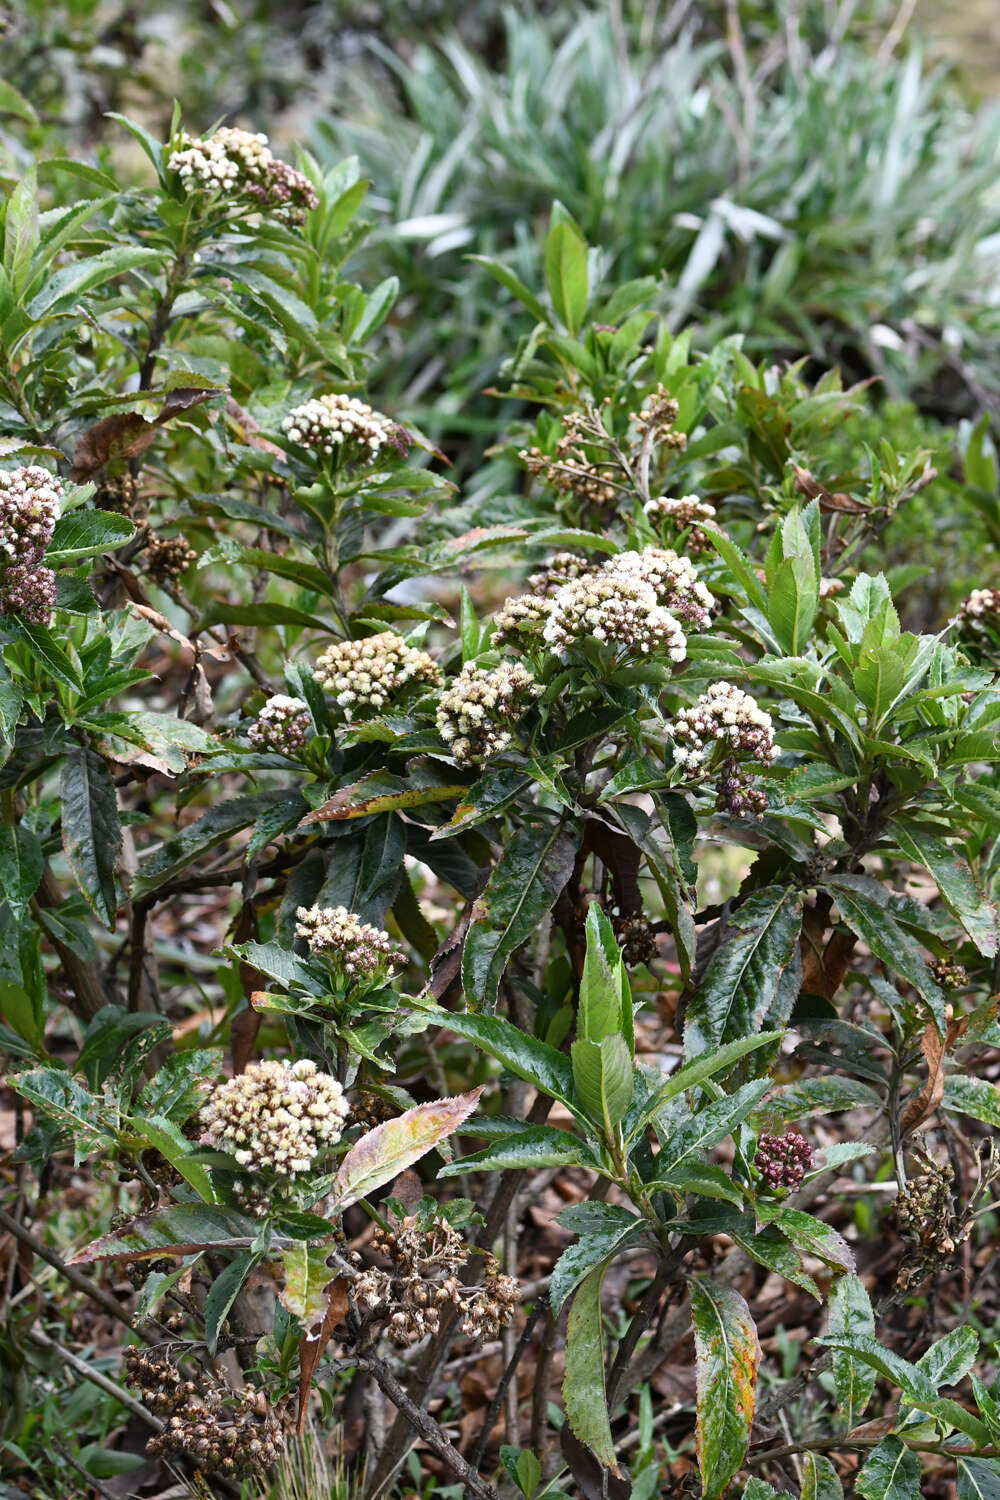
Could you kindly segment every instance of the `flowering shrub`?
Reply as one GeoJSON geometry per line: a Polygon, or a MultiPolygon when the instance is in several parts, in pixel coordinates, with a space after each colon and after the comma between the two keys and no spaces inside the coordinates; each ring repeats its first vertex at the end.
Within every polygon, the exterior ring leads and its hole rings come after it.
{"type": "MultiPolygon", "coordinates": [[[[80,203],[48,209],[30,172],[6,199],[0,312],[3,536],[0,1037],[16,1109],[6,1230],[21,1246],[9,1280],[13,1335],[39,1384],[61,1365],[108,1383],[190,1485],[277,1484],[307,1426],[345,1419],[360,1390],[374,1436],[352,1459],[360,1493],[392,1493],[415,1440],[438,1475],[472,1495],[652,1495],[664,1483],[760,1500],[782,1493],[911,1497],[946,1465],[962,1497],[1000,1487],[1000,1425],[985,1320],[901,1334],[892,1309],[932,1295],[966,1245],[990,1251],[997,1090],[984,1065],[996,1047],[998,672],[985,579],[970,580],[969,607],[928,635],[907,630],[889,578],[859,566],[888,518],[929,484],[928,455],[884,446],[846,475],[830,436],[867,393],[747,360],[736,339],[701,352],[657,323],[644,281],[603,288],[578,227],[557,207],[544,242],[545,286],[532,289],[492,264],[534,321],[506,371],[532,422],[506,434],[522,482],[501,519],[456,533],[440,462],[407,412],[384,416],[358,396],[366,346],[391,311],[395,287],[362,288],[346,278],[365,189],[353,166],[281,165],[261,138],[227,130],[199,138],[175,123],[166,143],[127,123],[150,163],[150,186],[121,192],[102,167],[79,171],[80,203]],[[128,1347],[109,1377],[74,1354],[69,1292],[111,1311],[128,1347]],[[490,1359],[503,1369],[481,1420],[457,1434],[445,1408],[455,1373],[490,1359]],[[789,1357],[756,1328],[779,1296],[824,1309],[789,1357]],[[529,1278],[516,1254],[523,1213],[554,1183],[546,1250],[529,1278]],[[88,1175],[86,1222],[55,1222],[75,1167],[88,1175]],[[893,1286],[873,1299],[862,1271],[891,1238],[893,1286]],[[691,1380],[654,1416],[651,1391],[669,1364],[691,1380]],[[118,1266],[137,1283],[134,1302],[107,1290],[118,1266]],[[894,1180],[894,1229],[870,1188],[894,1180]],[[33,1254],[54,1277],[31,1291],[33,1254]],[[536,1394],[515,1378],[530,1354],[536,1394]]],[[[14,1472],[66,1473],[26,1453],[16,1411],[5,1434],[14,1472]]]]}

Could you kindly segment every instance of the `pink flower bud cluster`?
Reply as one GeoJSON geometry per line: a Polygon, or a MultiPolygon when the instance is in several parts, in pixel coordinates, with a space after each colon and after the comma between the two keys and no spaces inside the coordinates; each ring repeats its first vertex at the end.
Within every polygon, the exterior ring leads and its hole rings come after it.
{"type": "Polygon", "coordinates": [[[801,1187],[806,1173],[813,1165],[813,1152],[811,1144],[800,1134],[790,1130],[783,1135],[763,1134],[759,1137],[754,1164],[763,1181],[771,1191],[795,1192],[801,1187]]]}
{"type": "Polygon", "coordinates": [[[251,745],[260,750],[271,750],[293,757],[304,743],[312,722],[307,704],[301,699],[277,693],[268,699],[248,732],[248,738],[251,745]]]}
{"type": "Polygon", "coordinates": [[[15,616],[33,624],[47,624],[51,618],[56,596],[55,574],[42,561],[60,512],[62,486],[59,479],[40,466],[25,466],[0,472],[0,613],[15,616]]]}
{"type": "Polygon", "coordinates": [[[303,224],[307,212],[317,206],[318,197],[309,179],[288,164],[275,158],[269,147],[266,135],[223,126],[206,139],[182,136],[179,148],[170,155],[167,165],[169,170],[177,173],[186,188],[222,196],[248,199],[263,211],[289,223],[303,224]]]}

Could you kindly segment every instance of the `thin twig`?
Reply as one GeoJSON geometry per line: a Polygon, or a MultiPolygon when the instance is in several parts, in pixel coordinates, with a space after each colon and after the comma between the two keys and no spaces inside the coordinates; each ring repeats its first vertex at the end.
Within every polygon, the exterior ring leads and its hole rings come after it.
{"type": "Polygon", "coordinates": [[[505,1368],[477,1435],[475,1443],[470,1453],[470,1463],[477,1470],[482,1461],[491,1433],[499,1415],[506,1393],[529,1346],[536,1326],[542,1314],[548,1311],[547,1300],[539,1299],[528,1316],[524,1327],[505,1368]]]}
{"type": "Polygon", "coordinates": [[[26,1334],[27,1340],[44,1351],[57,1357],[80,1376],[104,1391],[156,1433],[160,1432],[164,1426],[163,1422],[121,1387],[40,1330],[32,1329],[26,1334]]]}

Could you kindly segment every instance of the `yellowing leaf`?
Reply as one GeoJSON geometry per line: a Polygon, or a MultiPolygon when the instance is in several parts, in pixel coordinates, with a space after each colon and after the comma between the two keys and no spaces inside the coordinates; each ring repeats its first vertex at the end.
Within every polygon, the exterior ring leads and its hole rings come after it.
{"type": "Polygon", "coordinates": [[[336,1209],[343,1209],[392,1180],[456,1130],[474,1112],[482,1091],[481,1086],[465,1094],[417,1106],[378,1126],[361,1137],[342,1160],[332,1187],[332,1195],[336,1209]]]}

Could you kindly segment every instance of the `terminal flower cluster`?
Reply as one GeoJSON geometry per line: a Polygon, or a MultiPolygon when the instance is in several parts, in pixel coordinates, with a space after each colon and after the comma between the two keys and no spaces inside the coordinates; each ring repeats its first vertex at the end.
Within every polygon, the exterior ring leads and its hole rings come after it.
{"type": "Polygon", "coordinates": [[[436,686],[440,685],[442,676],[438,666],[427,652],[412,646],[392,630],[361,639],[340,641],[331,646],[317,659],[315,678],[334,698],[341,707],[381,709],[408,684],[421,682],[436,686]]]}
{"type": "Polygon", "coordinates": [[[523,716],[531,702],[541,691],[530,672],[520,663],[506,661],[491,670],[467,662],[459,675],[439,697],[436,716],[438,731],[456,761],[465,764],[486,760],[506,750],[512,739],[511,727],[523,716]]]}
{"type": "Polygon", "coordinates": [[[698,555],[711,547],[705,527],[713,523],[716,515],[716,507],[692,494],[679,497],[662,496],[649,500],[643,507],[646,515],[654,526],[668,525],[677,530],[687,530],[686,544],[690,551],[698,555]]]}
{"type": "Polygon", "coordinates": [[[762,1179],[772,1191],[795,1192],[801,1187],[806,1173],[813,1165],[813,1151],[811,1145],[802,1135],[789,1130],[782,1136],[763,1134],[759,1137],[754,1164],[762,1179]]]}
{"type": "Polygon", "coordinates": [[[692,706],[679,712],[671,726],[676,764],[693,773],[704,767],[717,747],[726,752],[717,775],[717,807],[736,817],[753,816],[760,820],[767,807],[766,793],[755,785],[753,776],[741,762],[747,760],[769,764],[779,753],[775,744],[772,719],[751,696],[728,682],[716,682],[692,706]]]}
{"type": "Polygon", "coordinates": [[[318,1160],[339,1140],[349,1109],[341,1084],[306,1058],[294,1063],[272,1060],[250,1063],[243,1073],[216,1086],[198,1115],[204,1130],[202,1145],[230,1153],[239,1165],[250,1172],[266,1171],[287,1178],[311,1171],[318,1160]]]}
{"type": "Polygon", "coordinates": [[[388,933],[362,920],[344,907],[324,908],[315,906],[297,908],[296,937],[305,940],[312,954],[330,957],[346,976],[353,979],[366,978],[380,973],[388,968],[405,964],[406,958],[402,951],[394,948],[388,933]]]}
{"type": "Polygon", "coordinates": [[[263,211],[292,224],[303,224],[307,212],[317,206],[318,196],[306,175],[273,156],[266,135],[223,126],[207,138],[193,138],[184,134],[177,149],[168,158],[168,169],[178,174],[185,187],[231,197],[246,197],[263,211]]]}
{"type": "Polygon", "coordinates": [[[42,561],[59,516],[63,492],[60,480],[43,467],[31,465],[0,471],[0,614],[14,615],[32,624],[48,624],[57,599],[55,575],[42,561]]]}
{"type": "Polygon", "coordinates": [[[410,439],[399,425],[358,398],[340,393],[332,392],[308,400],[295,408],[282,420],[281,428],[291,442],[312,450],[321,457],[336,457],[338,462],[373,464],[387,445],[400,453],[406,453],[410,439]]]}
{"type": "Polygon", "coordinates": [[[272,750],[292,757],[304,744],[312,722],[308,706],[302,699],[278,693],[267,700],[248,732],[248,738],[251,745],[260,750],[272,750]]]}
{"type": "Polygon", "coordinates": [[[674,614],[659,602],[654,586],[640,575],[607,564],[597,575],[580,577],[562,586],[553,597],[542,633],[546,645],[558,652],[591,640],[607,644],[628,654],[664,653],[676,663],[685,659],[687,649],[683,627],[674,614]]]}

